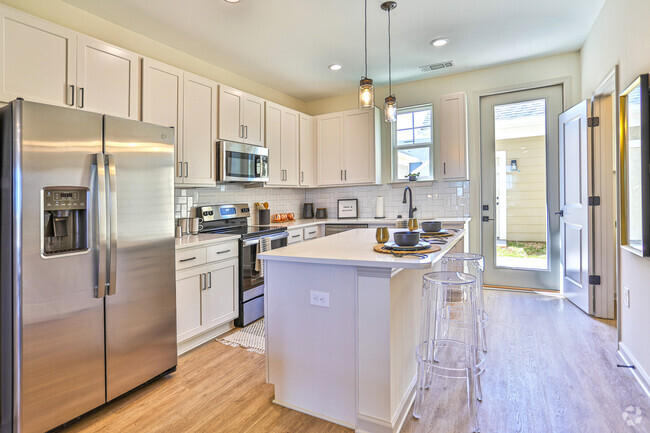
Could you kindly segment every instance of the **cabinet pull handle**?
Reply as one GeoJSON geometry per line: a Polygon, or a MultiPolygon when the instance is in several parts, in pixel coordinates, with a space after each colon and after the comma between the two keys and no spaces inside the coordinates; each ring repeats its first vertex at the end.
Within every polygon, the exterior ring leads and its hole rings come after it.
{"type": "Polygon", "coordinates": [[[203,273],[201,275],[201,290],[206,290],[207,288],[207,282],[206,275],[207,274],[203,273]]]}
{"type": "Polygon", "coordinates": [[[344,180],[347,180],[347,170],[348,169],[344,170],[344,180]]]}
{"type": "Polygon", "coordinates": [[[443,162],[443,174],[446,174],[446,162],[443,162]]]}
{"type": "Polygon", "coordinates": [[[343,170],[339,171],[341,172],[340,175],[342,181],[343,179],[343,170]]]}
{"type": "Polygon", "coordinates": [[[179,173],[178,177],[181,178],[183,177],[183,163],[179,161],[178,163],[179,165],[179,173]]]}
{"type": "Polygon", "coordinates": [[[309,235],[315,234],[317,232],[313,231],[312,232],[308,232],[309,235]]]}
{"type": "Polygon", "coordinates": [[[293,235],[292,238],[296,238],[300,237],[300,234],[296,234],[298,235],[293,235]]]}
{"type": "Polygon", "coordinates": [[[227,253],[231,251],[229,248],[228,250],[220,251],[216,252],[216,254],[223,254],[227,253]]]}
{"type": "Polygon", "coordinates": [[[301,182],[304,182],[304,172],[305,171],[301,172],[301,182]]]}
{"type": "Polygon", "coordinates": [[[238,135],[242,138],[244,138],[244,125],[242,125],[244,124],[240,125],[240,135],[238,135]]]}
{"type": "Polygon", "coordinates": [[[74,106],[75,86],[73,85],[69,85],[68,88],[68,92],[66,96],[67,102],[68,100],[67,105],[74,106]]]}
{"type": "Polygon", "coordinates": [[[245,137],[243,137],[247,139],[248,137],[248,128],[246,124],[244,127],[245,133],[245,137]]]}
{"type": "Polygon", "coordinates": [[[181,263],[191,261],[196,259],[198,257],[190,257],[192,258],[182,259],[178,261],[181,262],[181,263]]]}
{"type": "Polygon", "coordinates": [[[211,272],[208,272],[207,274],[209,279],[208,280],[208,289],[211,288],[211,272]]]}
{"type": "Polygon", "coordinates": [[[84,108],[84,97],[85,91],[83,87],[81,87],[77,90],[79,90],[78,104],[78,108],[84,108]]]}
{"type": "Polygon", "coordinates": [[[185,176],[183,177],[187,178],[188,176],[189,170],[189,166],[188,162],[184,162],[185,168],[185,176]]]}

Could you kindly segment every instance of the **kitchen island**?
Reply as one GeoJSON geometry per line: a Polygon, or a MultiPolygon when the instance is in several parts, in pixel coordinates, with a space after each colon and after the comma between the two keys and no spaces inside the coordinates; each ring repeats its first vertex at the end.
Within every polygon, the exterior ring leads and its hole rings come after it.
{"type": "MultiPolygon", "coordinates": [[[[267,381],[275,385],[275,403],[354,429],[358,432],[391,433],[400,431],[414,399],[416,372],[415,350],[419,331],[422,275],[438,268],[440,260],[461,241],[465,234],[462,230],[450,237],[440,251],[421,258],[411,256],[401,257],[373,252],[375,229],[358,229],[263,253],[266,290],[265,296],[267,381]]],[[[404,229],[390,229],[391,234],[404,229]]]]}

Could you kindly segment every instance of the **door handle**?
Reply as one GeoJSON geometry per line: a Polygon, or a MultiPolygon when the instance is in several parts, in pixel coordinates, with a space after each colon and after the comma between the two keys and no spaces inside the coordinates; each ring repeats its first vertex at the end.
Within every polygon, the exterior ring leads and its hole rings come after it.
{"type": "Polygon", "coordinates": [[[98,228],[99,242],[97,280],[97,289],[96,298],[104,298],[106,295],[106,271],[107,267],[106,254],[107,241],[106,236],[106,194],[105,163],[103,153],[97,153],[95,156],[95,163],[97,167],[97,194],[96,209],[98,228]]]}
{"type": "Polygon", "coordinates": [[[110,229],[110,270],[108,290],[108,295],[113,295],[116,293],[117,259],[118,238],[117,217],[117,187],[115,159],[115,155],[110,154],[107,155],[109,179],[110,199],[110,219],[109,223],[110,229]]]}
{"type": "Polygon", "coordinates": [[[561,217],[565,216],[564,215],[564,214],[563,210],[561,210],[556,212],[555,211],[555,215],[559,215],[561,217]]]}
{"type": "Polygon", "coordinates": [[[78,92],[79,90],[78,103],[78,108],[84,108],[84,97],[85,91],[83,87],[79,87],[78,92]]]}
{"type": "Polygon", "coordinates": [[[69,85],[68,87],[68,91],[66,97],[67,102],[66,100],[67,105],[74,106],[75,86],[73,85],[69,85]]]}
{"type": "Polygon", "coordinates": [[[488,217],[490,216],[482,216],[482,221],[485,222],[493,221],[494,220],[488,217]]]}
{"type": "Polygon", "coordinates": [[[185,168],[185,172],[184,177],[187,178],[189,173],[189,164],[186,162],[184,162],[185,168]]]}

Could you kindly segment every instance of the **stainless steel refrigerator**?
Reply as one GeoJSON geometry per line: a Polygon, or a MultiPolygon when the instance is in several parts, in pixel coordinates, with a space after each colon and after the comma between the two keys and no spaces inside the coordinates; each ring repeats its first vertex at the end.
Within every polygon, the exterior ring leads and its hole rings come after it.
{"type": "Polygon", "coordinates": [[[173,164],[173,129],[89,112],[16,100],[0,110],[2,133],[0,206],[1,210],[0,251],[1,304],[0,337],[1,432],[43,432],[79,416],[160,375],[174,371],[177,361],[174,263],[173,164]]]}

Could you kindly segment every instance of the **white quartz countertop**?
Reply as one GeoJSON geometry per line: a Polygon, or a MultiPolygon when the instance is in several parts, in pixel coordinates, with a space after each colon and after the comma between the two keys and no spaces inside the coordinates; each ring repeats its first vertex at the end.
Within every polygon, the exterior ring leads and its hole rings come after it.
{"type": "Polygon", "coordinates": [[[241,235],[225,234],[202,233],[197,235],[188,235],[175,239],[175,246],[177,250],[185,248],[203,246],[203,245],[220,243],[239,239],[241,235]]]}
{"type": "MultiPolygon", "coordinates": [[[[371,218],[345,219],[327,218],[329,219],[301,219],[290,222],[278,223],[271,222],[272,225],[287,227],[289,229],[306,227],[323,224],[358,224],[381,225],[395,225],[397,218],[387,218],[379,219],[371,218]]],[[[456,217],[436,218],[432,217],[428,218],[417,217],[419,222],[426,221],[434,221],[458,223],[463,223],[471,221],[471,217],[456,217]]]]}
{"type": "MultiPolygon", "coordinates": [[[[464,235],[465,231],[461,230],[452,237],[445,238],[449,242],[441,246],[442,250],[429,254],[426,259],[414,256],[396,257],[390,254],[378,253],[374,251],[376,229],[356,229],[329,236],[291,245],[259,254],[258,257],[265,260],[355,266],[393,268],[409,268],[422,269],[430,267],[441,259],[464,235]]],[[[392,234],[397,231],[404,231],[404,229],[389,229],[392,241],[392,234]]]]}

